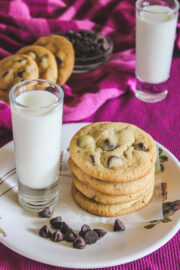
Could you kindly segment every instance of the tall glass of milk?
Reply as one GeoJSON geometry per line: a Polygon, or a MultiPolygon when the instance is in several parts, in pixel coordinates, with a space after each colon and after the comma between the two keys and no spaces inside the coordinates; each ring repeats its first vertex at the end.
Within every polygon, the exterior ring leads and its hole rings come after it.
{"type": "Polygon", "coordinates": [[[24,81],[15,85],[10,91],[10,100],[12,120],[14,147],[16,170],[18,181],[18,199],[21,205],[26,208],[31,210],[38,211],[48,206],[53,206],[57,200],[59,191],[58,187],[61,144],[61,138],[62,116],[64,94],[62,88],[56,84],[45,80],[36,79],[38,80],[32,80],[24,81]]]}
{"type": "Polygon", "coordinates": [[[172,60],[176,29],[178,14],[179,4],[177,0],[138,0],[136,3],[136,90],[135,94],[138,99],[147,102],[158,102],[164,99],[168,92],[168,82],[172,60]]]}

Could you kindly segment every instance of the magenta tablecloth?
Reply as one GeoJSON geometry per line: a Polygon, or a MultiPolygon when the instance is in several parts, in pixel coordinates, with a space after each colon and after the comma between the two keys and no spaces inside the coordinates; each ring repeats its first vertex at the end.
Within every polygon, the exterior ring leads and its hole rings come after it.
{"type": "MultiPolygon", "coordinates": [[[[135,1],[131,0],[111,0],[97,1],[89,0],[85,1],[81,0],[76,1],[72,0],[65,1],[59,0],[24,0],[4,1],[0,0],[0,58],[14,53],[20,48],[25,45],[31,44],[40,36],[58,32],[64,33],[67,29],[94,29],[110,35],[114,43],[114,50],[113,57],[109,63],[100,68],[96,71],[80,75],[73,75],[64,87],[65,98],[63,122],[70,122],[121,121],[135,124],[149,133],[159,142],[167,148],[180,160],[180,149],[179,145],[180,131],[180,55],[179,49],[180,45],[179,30],[180,22],[178,26],[175,47],[175,52],[171,72],[171,77],[169,81],[169,93],[166,99],[160,103],[152,104],[143,103],[135,98],[133,93],[134,89],[134,78],[135,56],[134,52],[135,38],[135,18],[134,7],[135,1]]],[[[151,254],[134,262],[119,266],[106,269],[131,269],[135,270],[162,269],[173,270],[180,269],[180,231],[168,243],[158,250],[151,254]]],[[[43,270],[47,270],[63,269],[56,267],[48,266],[31,260],[19,255],[0,244],[0,270],[23,270],[28,269],[43,270]]],[[[0,101],[0,146],[1,146],[12,139],[11,122],[9,107],[0,101]]]]}

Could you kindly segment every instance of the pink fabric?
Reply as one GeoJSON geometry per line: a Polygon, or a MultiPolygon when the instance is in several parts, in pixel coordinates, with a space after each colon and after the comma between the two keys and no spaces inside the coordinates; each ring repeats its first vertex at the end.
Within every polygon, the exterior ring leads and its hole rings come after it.
{"type": "MultiPolygon", "coordinates": [[[[147,104],[137,100],[134,96],[135,38],[135,1],[131,0],[101,0],[97,1],[91,0],[86,1],[82,0],[17,0],[12,1],[0,0],[0,58],[14,53],[23,46],[31,44],[36,41],[38,37],[52,33],[60,32],[63,34],[66,30],[73,29],[93,29],[109,35],[113,41],[114,45],[113,57],[108,63],[96,70],[85,74],[73,75],[63,87],[65,93],[63,122],[119,121],[133,123],[150,133],[155,139],[166,147],[180,160],[179,133],[180,135],[180,112],[179,108],[180,100],[180,78],[179,74],[180,68],[180,20],[179,20],[176,40],[174,57],[169,84],[169,93],[167,98],[163,102],[155,104],[147,104]]],[[[152,269],[156,270],[161,269],[179,269],[180,261],[180,233],[177,233],[167,244],[155,252],[143,258],[131,263],[107,269],[152,269]]],[[[32,261],[17,254],[0,244],[0,270],[8,270],[33,269],[37,270],[44,269],[53,270],[62,268],[53,267],[32,261]]],[[[11,122],[9,106],[0,101],[0,146],[12,139],[11,122]]]]}

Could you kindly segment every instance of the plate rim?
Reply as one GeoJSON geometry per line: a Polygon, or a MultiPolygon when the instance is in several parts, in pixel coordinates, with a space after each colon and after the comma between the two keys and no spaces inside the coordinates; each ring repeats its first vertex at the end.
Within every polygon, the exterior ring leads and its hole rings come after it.
{"type": "MultiPolygon", "coordinates": [[[[110,267],[120,265],[122,265],[126,263],[130,263],[137,260],[142,258],[154,252],[163,246],[175,236],[175,234],[179,231],[180,225],[180,218],[175,225],[157,242],[156,242],[144,250],[142,250],[138,252],[133,254],[133,257],[132,254],[131,254],[122,258],[118,257],[117,259],[113,259],[113,263],[110,259],[110,261],[101,261],[91,262],[91,265],[86,266],[84,262],[80,263],[81,262],[73,262],[73,264],[72,265],[70,261],[67,261],[69,262],[63,261],[59,264],[49,260],[50,257],[48,256],[43,259],[43,261],[36,256],[26,253],[26,251],[18,248],[8,242],[5,241],[5,238],[0,237],[0,242],[5,246],[10,249],[14,252],[20,255],[37,262],[58,267],[62,267],[75,269],[76,268],[93,269],[101,267],[110,267]]],[[[172,153],[164,146],[156,141],[156,144],[167,152],[168,156],[170,156],[172,160],[176,163],[180,170],[180,163],[173,153],[172,153]]],[[[65,123],[61,126],[82,126],[82,127],[90,123],[65,123]]],[[[13,139],[11,141],[7,143],[0,148],[0,151],[4,148],[13,143],[13,139]]]]}

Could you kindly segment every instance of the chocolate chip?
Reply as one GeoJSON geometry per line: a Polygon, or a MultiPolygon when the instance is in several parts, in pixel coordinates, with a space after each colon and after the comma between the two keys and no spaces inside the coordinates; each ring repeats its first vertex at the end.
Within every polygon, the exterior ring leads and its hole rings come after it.
{"type": "Polygon", "coordinates": [[[118,231],[125,231],[125,226],[123,222],[118,219],[116,219],[114,223],[114,225],[113,229],[115,232],[118,231]]]}
{"type": "Polygon", "coordinates": [[[110,164],[113,159],[119,159],[119,157],[115,156],[110,156],[107,161],[107,166],[110,167],[110,164]]]}
{"type": "Polygon", "coordinates": [[[139,142],[135,148],[137,150],[147,152],[148,150],[141,141],[140,144],[139,142]]]}
{"type": "Polygon", "coordinates": [[[50,221],[50,224],[54,227],[52,228],[59,229],[60,229],[62,221],[62,220],[61,216],[57,216],[59,217],[52,218],[50,221]]]}
{"type": "Polygon", "coordinates": [[[67,230],[64,237],[66,241],[70,242],[74,242],[75,238],[76,240],[77,234],[72,230],[67,230]]]}
{"type": "Polygon", "coordinates": [[[100,239],[108,233],[104,230],[100,229],[93,229],[93,232],[94,230],[97,234],[98,235],[98,239],[100,239]]]}
{"type": "Polygon", "coordinates": [[[77,140],[77,146],[80,146],[81,142],[81,139],[79,137],[77,140]]]}
{"type": "Polygon", "coordinates": [[[51,214],[50,209],[51,208],[47,207],[45,208],[41,211],[39,212],[39,216],[42,217],[44,217],[49,218],[51,214]]]}
{"type": "Polygon", "coordinates": [[[95,231],[91,230],[86,232],[85,231],[84,237],[83,237],[87,244],[95,244],[93,243],[97,242],[98,238],[98,235],[95,231]]]}
{"type": "Polygon", "coordinates": [[[78,237],[74,240],[73,245],[73,247],[79,249],[84,249],[86,247],[86,243],[84,239],[80,236],[76,236],[78,237]]]}
{"type": "Polygon", "coordinates": [[[3,77],[5,77],[9,72],[10,71],[6,71],[2,76],[3,77]]]}
{"type": "Polygon", "coordinates": [[[51,234],[51,240],[55,242],[59,242],[63,240],[64,238],[62,233],[58,230],[58,231],[55,232],[51,234]]]}
{"type": "Polygon", "coordinates": [[[90,156],[91,161],[94,166],[95,164],[95,160],[93,155],[92,154],[88,155],[90,156]]]}
{"type": "Polygon", "coordinates": [[[45,238],[49,238],[51,236],[51,232],[47,225],[44,225],[44,227],[43,225],[39,231],[39,235],[45,238]]]}
{"type": "Polygon", "coordinates": [[[56,56],[56,60],[58,67],[60,67],[62,63],[62,60],[60,58],[56,56]]]}
{"type": "Polygon", "coordinates": [[[61,225],[60,230],[63,234],[67,232],[68,230],[72,230],[71,229],[65,222],[62,222],[61,225]]]}
{"type": "Polygon", "coordinates": [[[86,232],[90,230],[91,230],[90,226],[86,224],[84,224],[83,226],[82,224],[81,231],[80,230],[79,235],[83,237],[86,232]]]}
{"type": "Polygon", "coordinates": [[[23,76],[24,70],[17,72],[17,76],[21,78],[23,78],[23,76]]]}
{"type": "Polygon", "coordinates": [[[88,30],[79,30],[75,32],[75,31],[70,30],[66,32],[65,37],[69,39],[72,43],[75,51],[75,55],[76,63],[81,63],[81,60],[77,58],[85,58],[98,56],[98,55],[103,53],[110,48],[110,45],[107,39],[100,33],[95,33],[94,31],[88,30]]]}
{"type": "Polygon", "coordinates": [[[111,151],[117,148],[117,146],[111,143],[109,139],[105,139],[104,142],[104,146],[105,146],[103,150],[107,151],[111,151]]]}

